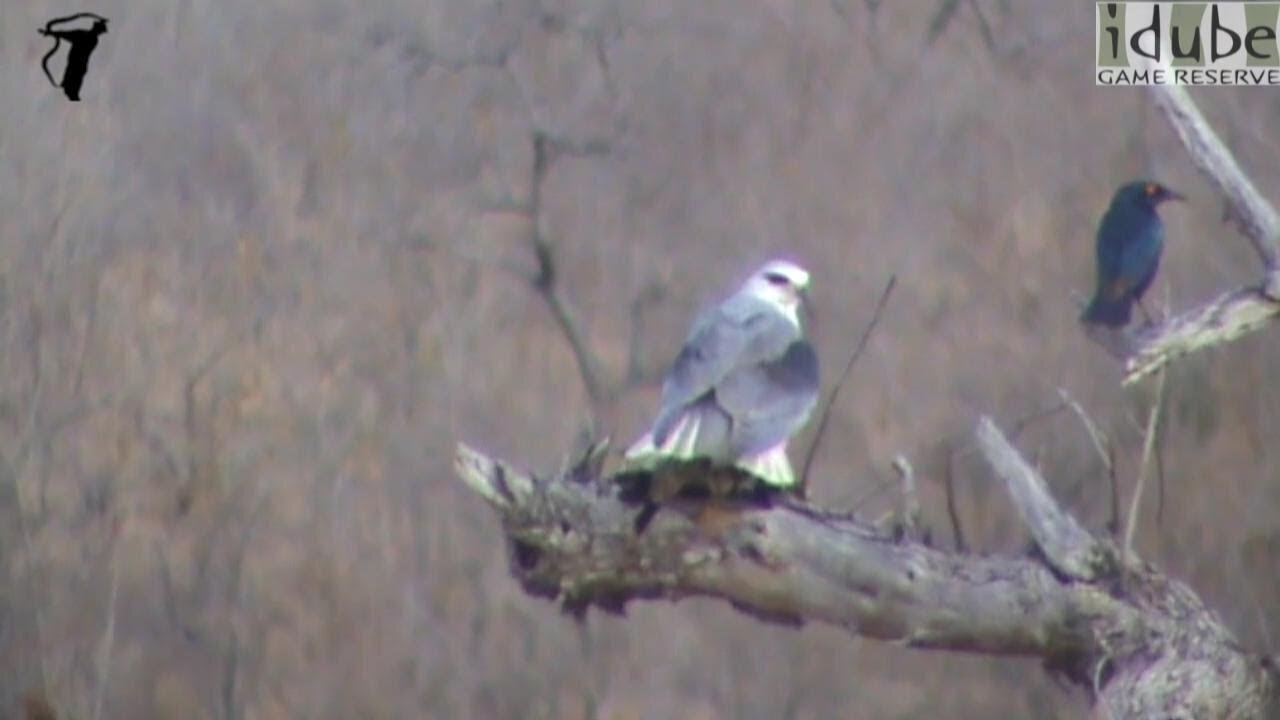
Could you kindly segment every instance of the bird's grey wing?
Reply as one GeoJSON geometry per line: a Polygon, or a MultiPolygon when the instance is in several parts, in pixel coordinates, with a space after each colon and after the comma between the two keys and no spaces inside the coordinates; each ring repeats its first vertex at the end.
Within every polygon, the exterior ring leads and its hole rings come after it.
{"type": "Polygon", "coordinates": [[[661,445],[684,409],[704,396],[733,371],[782,354],[787,346],[800,334],[798,328],[773,307],[754,298],[735,296],[699,319],[675,360],[664,381],[661,405],[652,433],[655,443],[661,445]]]}
{"type": "Polygon", "coordinates": [[[819,391],[819,369],[817,357],[812,346],[804,340],[797,340],[789,345],[780,357],[736,370],[717,386],[715,396],[718,403],[731,419],[732,427],[731,452],[738,457],[752,455],[777,445],[798,431],[807,420],[817,402],[819,391]]]}

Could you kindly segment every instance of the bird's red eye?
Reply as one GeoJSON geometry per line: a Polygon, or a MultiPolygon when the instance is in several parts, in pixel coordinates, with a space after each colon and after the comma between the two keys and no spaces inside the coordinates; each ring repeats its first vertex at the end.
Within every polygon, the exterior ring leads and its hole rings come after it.
{"type": "Polygon", "coordinates": [[[1148,183],[1145,188],[1145,192],[1148,197],[1153,197],[1157,195],[1160,191],[1160,185],[1153,183],[1148,183]]]}
{"type": "Polygon", "coordinates": [[[770,272],[765,274],[765,278],[769,283],[780,286],[788,285],[789,281],[787,277],[779,273],[770,272]]]}

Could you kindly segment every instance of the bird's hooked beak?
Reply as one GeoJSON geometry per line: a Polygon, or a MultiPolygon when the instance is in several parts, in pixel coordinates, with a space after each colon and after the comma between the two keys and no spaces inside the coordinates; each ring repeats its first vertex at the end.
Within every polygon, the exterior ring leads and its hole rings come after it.
{"type": "Polygon", "coordinates": [[[799,305],[800,315],[806,325],[811,324],[814,318],[814,307],[808,287],[798,287],[796,294],[799,301],[799,305]]]}

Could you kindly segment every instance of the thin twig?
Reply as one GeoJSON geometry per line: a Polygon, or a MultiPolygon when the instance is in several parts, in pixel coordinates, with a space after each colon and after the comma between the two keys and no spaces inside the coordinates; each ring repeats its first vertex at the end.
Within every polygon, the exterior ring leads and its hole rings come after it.
{"type": "Polygon", "coordinates": [[[954,18],[959,7],[959,0],[943,0],[931,19],[926,38],[926,45],[932,45],[946,30],[954,18]]]}
{"type": "Polygon", "coordinates": [[[114,548],[111,559],[111,577],[108,603],[107,618],[99,650],[98,665],[98,676],[93,698],[92,720],[100,720],[104,698],[109,682],[114,642],[117,615],[116,611],[119,581],[119,564],[114,556],[114,548]]]}
{"type": "Polygon", "coordinates": [[[828,396],[820,413],[813,440],[806,453],[798,486],[801,496],[805,493],[812,464],[825,433],[835,401],[842,387],[865,348],[872,333],[878,324],[891,294],[896,284],[896,275],[892,275],[888,281],[877,302],[871,319],[861,335],[843,371],[828,396]]]}
{"type": "Polygon", "coordinates": [[[539,271],[531,283],[535,291],[543,300],[564,337],[576,362],[586,392],[592,404],[598,404],[604,398],[605,392],[597,359],[587,346],[584,336],[576,320],[555,283],[555,273],[549,245],[541,237],[540,233],[534,229],[539,271]]]}
{"type": "MultiPolygon", "coordinates": [[[[1156,487],[1157,498],[1156,517],[1156,525],[1158,529],[1163,523],[1165,500],[1164,444],[1163,439],[1165,428],[1163,423],[1157,425],[1154,443],[1157,482],[1156,487]]],[[[1166,281],[1163,285],[1163,296],[1162,319],[1170,317],[1173,312],[1172,307],[1171,286],[1166,281]]]]}
{"type": "Polygon", "coordinates": [[[1111,503],[1108,527],[1113,539],[1119,530],[1119,498],[1114,446],[1110,439],[1101,431],[1081,405],[1063,388],[1059,388],[1058,393],[1064,405],[1072,410],[1084,427],[1107,473],[1111,503]]]}
{"type": "Polygon", "coordinates": [[[528,212],[530,220],[530,239],[537,263],[535,274],[528,281],[547,306],[569,345],[576,362],[586,392],[593,405],[597,405],[605,394],[598,361],[588,348],[574,316],[561,295],[551,244],[543,234],[540,226],[542,185],[554,159],[552,139],[539,131],[533,137],[534,155],[528,212]]]}
{"type": "Polygon", "coordinates": [[[1008,436],[1011,440],[1016,439],[1028,428],[1032,425],[1041,421],[1052,417],[1069,407],[1064,403],[1060,402],[1058,404],[1034,411],[1029,414],[1016,419],[1011,425],[1011,429],[1008,436]]]}
{"type": "Polygon", "coordinates": [[[856,517],[863,508],[873,500],[877,498],[895,484],[895,478],[886,478],[879,481],[872,487],[864,492],[849,505],[849,511],[850,517],[856,517]]]}
{"type": "Polygon", "coordinates": [[[1136,528],[1138,511],[1144,489],[1148,466],[1153,453],[1158,420],[1163,403],[1167,373],[1164,369],[1159,371],[1155,396],[1149,415],[1145,433],[1142,456],[1133,497],[1131,498],[1124,539],[1124,555],[1127,565],[1133,560],[1133,540],[1136,528]]]}
{"type": "Polygon", "coordinates": [[[1080,404],[1063,388],[1058,388],[1058,394],[1064,404],[1071,409],[1081,422],[1090,438],[1092,445],[1106,468],[1110,471],[1113,466],[1109,452],[1110,441],[1100,430],[1080,404]]]}
{"type": "Polygon", "coordinates": [[[954,457],[957,450],[948,442],[944,449],[944,484],[946,503],[946,508],[952,528],[954,542],[957,552],[962,553],[967,552],[967,543],[963,533],[956,502],[956,496],[954,488],[954,457]]]}
{"type": "MultiPolygon", "coordinates": [[[[562,154],[580,156],[601,155],[610,151],[606,142],[593,142],[577,145],[536,130],[532,137],[534,155],[531,170],[529,201],[508,200],[491,207],[489,211],[509,213],[526,218],[529,227],[527,235],[535,266],[532,272],[516,263],[486,258],[468,249],[445,244],[432,243],[427,239],[415,239],[428,248],[443,250],[462,259],[503,270],[525,281],[546,306],[569,347],[593,411],[637,381],[632,377],[636,372],[634,366],[627,368],[627,376],[617,385],[607,384],[600,359],[591,351],[575,314],[563,294],[553,245],[543,232],[541,226],[543,184],[554,161],[562,154]]],[[[643,297],[633,303],[633,323],[637,307],[643,303],[643,297]]]]}
{"type": "Polygon", "coordinates": [[[1155,442],[1155,452],[1157,487],[1157,497],[1156,524],[1158,528],[1162,526],[1165,506],[1165,478],[1164,445],[1165,423],[1157,426],[1157,436],[1155,442]]]}
{"type": "Polygon", "coordinates": [[[978,22],[979,33],[987,49],[993,56],[998,58],[1000,54],[998,45],[995,39],[994,32],[979,3],[975,0],[969,0],[968,4],[978,22]]]}
{"type": "Polygon", "coordinates": [[[1115,444],[1109,444],[1107,448],[1108,454],[1108,481],[1110,492],[1110,512],[1107,526],[1113,541],[1117,539],[1120,531],[1120,508],[1121,504],[1118,477],[1116,466],[1115,444]]]}

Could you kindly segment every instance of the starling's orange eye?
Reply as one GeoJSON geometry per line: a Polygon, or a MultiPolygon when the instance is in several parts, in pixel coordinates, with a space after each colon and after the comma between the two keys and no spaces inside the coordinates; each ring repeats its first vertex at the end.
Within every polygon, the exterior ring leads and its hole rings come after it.
{"type": "Polygon", "coordinates": [[[1158,194],[1160,189],[1158,184],[1153,183],[1148,183],[1145,188],[1145,194],[1149,197],[1153,197],[1158,194]]]}

